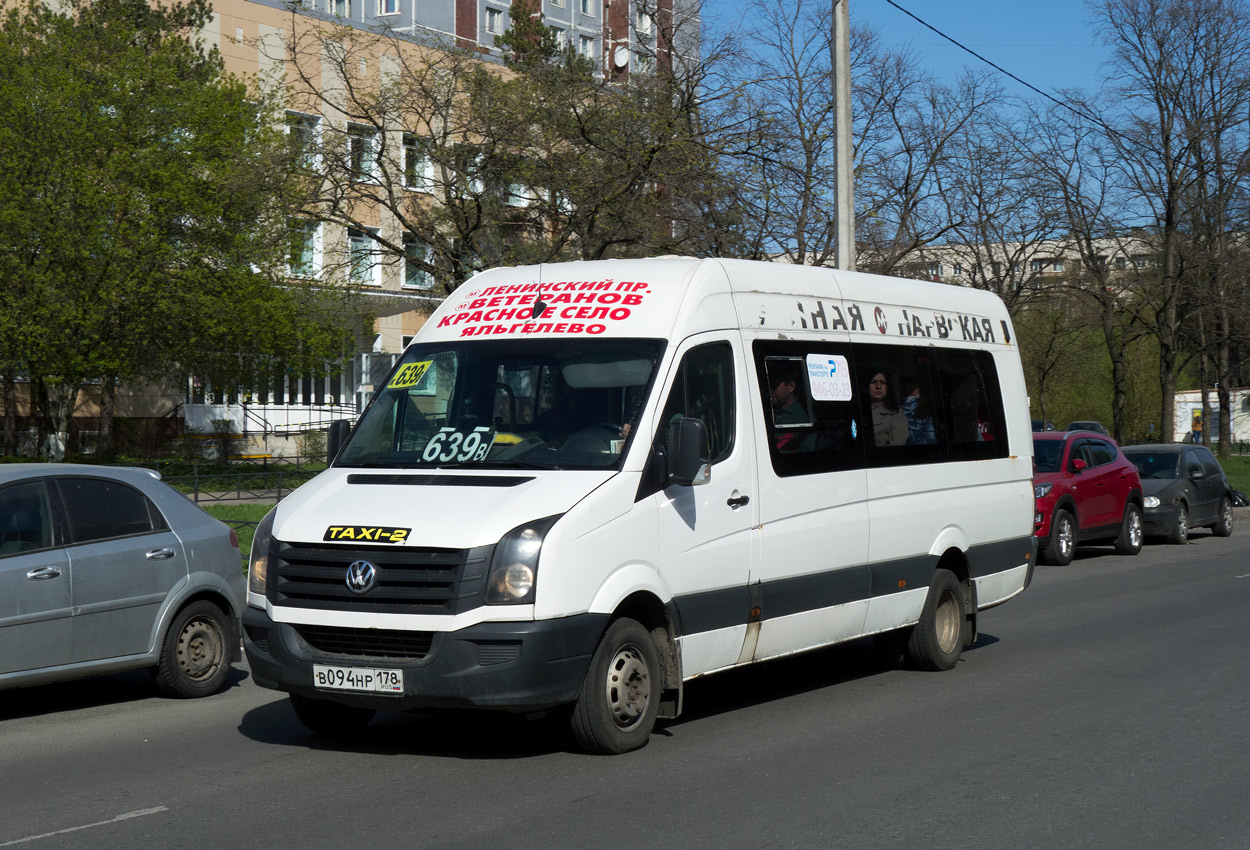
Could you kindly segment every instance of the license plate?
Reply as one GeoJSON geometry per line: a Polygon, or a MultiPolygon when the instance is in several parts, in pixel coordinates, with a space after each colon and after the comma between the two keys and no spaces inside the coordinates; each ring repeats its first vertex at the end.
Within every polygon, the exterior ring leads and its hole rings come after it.
{"type": "Polygon", "coordinates": [[[403,670],[313,665],[314,686],[319,689],[331,690],[403,694],[403,670]]]}

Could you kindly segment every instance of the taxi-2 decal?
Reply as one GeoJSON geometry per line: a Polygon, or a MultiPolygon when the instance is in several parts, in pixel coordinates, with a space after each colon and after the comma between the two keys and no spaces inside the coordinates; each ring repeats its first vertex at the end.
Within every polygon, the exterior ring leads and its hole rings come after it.
{"type": "Polygon", "coordinates": [[[389,544],[405,542],[411,530],[407,528],[343,525],[345,526],[330,526],[324,534],[323,541],[341,542],[345,541],[360,542],[383,543],[389,544]]]}

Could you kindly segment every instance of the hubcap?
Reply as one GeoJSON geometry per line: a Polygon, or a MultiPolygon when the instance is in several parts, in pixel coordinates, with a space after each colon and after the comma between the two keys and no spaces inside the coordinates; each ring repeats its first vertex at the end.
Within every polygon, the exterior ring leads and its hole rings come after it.
{"type": "Polygon", "coordinates": [[[1130,514],[1129,527],[1129,539],[1132,547],[1136,548],[1140,546],[1142,542],[1143,532],[1143,525],[1141,515],[1135,510],[1130,514]]]}
{"type": "Polygon", "coordinates": [[[223,641],[220,632],[210,620],[195,619],[187,623],[179,637],[177,648],[177,659],[180,670],[189,678],[195,680],[203,680],[211,677],[221,665],[223,641]]]}
{"type": "Polygon", "coordinates": [[[1074,539],[1072,524],[1066,518],[1061,521],[1059,528],[1058,541],[1061,554],[1066,557],[1072,552],[1074,539]]]}
{"type": "Polygon", "coordinates": [[[944,593],[935,612],[935,631],[939,648],[945,654],[950,654],[957,649],[961,630],[958,603],[953,593],[948,591],[944,593]]]}
{"type": "Polygon", "coordinates": [[[605,683],[608,706],[615,724],[619,729],[627,729],[637,724],[646,712],[651,696],[651,686],[648,666],[642,653],[634,644],[626,644],[619,649],[609,664],[607,678],[605,683]]]}
{"type": "Polygon", "coordinates": [[[1177,537],[1183,541],[1187,539],[1188,532],[1187,513],[1183,508],[1178,514],[1177,523],[1177,537]]]}

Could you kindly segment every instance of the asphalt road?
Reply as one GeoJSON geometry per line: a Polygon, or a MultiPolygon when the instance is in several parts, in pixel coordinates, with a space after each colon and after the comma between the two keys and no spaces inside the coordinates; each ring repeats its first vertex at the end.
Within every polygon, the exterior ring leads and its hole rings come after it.
{"type": "Polygon", "coordinates": [[[689,684],[684,717],[664,725],[643,750],[617,758],[580,755],[558,723],[474,713],[381,715],[353,742],[328,741],[306,734],[281,696],[254,686],[242,665],[225,693],[191,703],[162,699],[144,672],[0,693],[0,848],[509,848],[894,848],[1022,850],[1026,848],[1250,848],[1250,522],[1227,540],[1197,531],[1188,547],[1150,546],[1135,558],[1116,556],[1110,548],[1082,549],[1069,568],[1042,567],[1025,595],[982,616],[981,638],[952,672],[932,673],[880,669],[864,641],[689,684]]]}

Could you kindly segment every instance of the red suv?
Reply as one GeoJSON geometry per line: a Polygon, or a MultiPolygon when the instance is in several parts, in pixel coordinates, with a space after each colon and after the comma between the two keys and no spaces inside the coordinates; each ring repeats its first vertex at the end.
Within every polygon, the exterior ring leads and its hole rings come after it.
{"type": "Polygon", "coordinates": [[[1035,535],[1042,563],[1065,566],[1071,561],[1077,544],[1113,542],[1118,553],[1136,555],[1143,543],[1142,494],[1137,469],[1120,451],[1112,437],[1090,431],[1034,432],[1035,535]]]}

